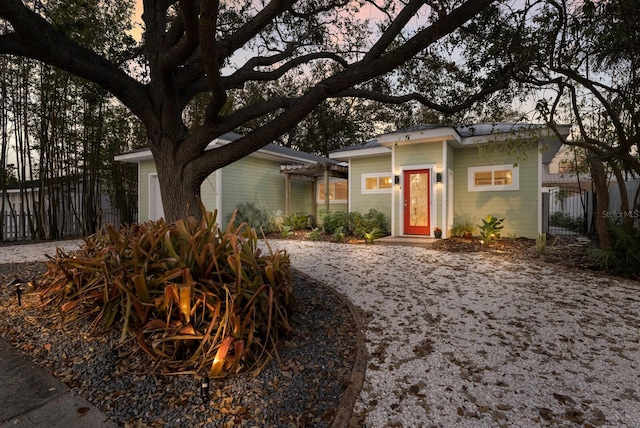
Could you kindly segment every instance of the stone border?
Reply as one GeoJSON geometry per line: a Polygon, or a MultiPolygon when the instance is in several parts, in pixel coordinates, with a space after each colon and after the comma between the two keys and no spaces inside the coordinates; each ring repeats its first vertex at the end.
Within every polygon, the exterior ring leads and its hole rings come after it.
{"type": "Polygon", "coordinates": [[[353,303],[343,294],[323,283],[323,285],[335,295],[347,306],[355,324],[356,338],[356,353],[349,385],[343,394],[337,411],[330,428],[346,428],[359,425],[353,419],[353,409],[356,401],[362,389],[364,382],[368,355],[364,337],[364,327],[360,313],[353,303]]]}
{"type": "Polygon", "coordinates": [[[353,417],[353,408],[363,386],[368,355],[364,338],[364,325],[359,311],[355,305],[343,294],[324,283],[299,270],[292,268],[298,275],[308,278],[311,282],[319,284],[339,299],[348,309],[351,315],[355,325],[356,339],[356,352],[349,384],[343,394],[331,424],[331,428],[346,428],[360,426],[353,417]]]}

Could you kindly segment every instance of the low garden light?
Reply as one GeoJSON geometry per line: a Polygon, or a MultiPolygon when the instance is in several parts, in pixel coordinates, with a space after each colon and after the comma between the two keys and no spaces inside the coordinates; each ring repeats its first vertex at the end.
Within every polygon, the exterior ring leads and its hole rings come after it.
{"type": "Polygon", "coordinates": [[[206,375],[202,378],[200,388],[201,395],[203,402],[203,404],[206,404],[210,399],[210,382],[209,378],[206,375]]]}
{"type": "Polygon", "coordinates": [[[15,293],[17,297],[18,306],[21,306],[21,296],[24,292],[21,286],[21,285],[25,284],[29,284],[31,287],[31,284],[24,280],[19,278],[15,278],[6,285],[10,287],[15,285],[15,293]]]}

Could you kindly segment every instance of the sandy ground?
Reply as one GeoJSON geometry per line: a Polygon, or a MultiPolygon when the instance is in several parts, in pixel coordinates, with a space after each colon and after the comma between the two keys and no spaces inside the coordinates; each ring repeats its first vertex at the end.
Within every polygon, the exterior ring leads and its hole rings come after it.
{"type": "MultiPolygon", "coordinates": [[[[412,247],[351,245],[322,242],[288,241],[271,241],[271,247],[288,250],[293,267],[331,286],[348,297],[362,314],[368,359],[364,385],[354,409],[359,425],[370,427],[468,427],[589,426],[640,427],[640,283],[544,264],[516,263],[481,254],[457,254],[412,247]]],[[[44,253],[54,254],[53,245],[72,249],[77,243],[62,242],[0,248],[4,262],[42,260],[44,253]]]]}

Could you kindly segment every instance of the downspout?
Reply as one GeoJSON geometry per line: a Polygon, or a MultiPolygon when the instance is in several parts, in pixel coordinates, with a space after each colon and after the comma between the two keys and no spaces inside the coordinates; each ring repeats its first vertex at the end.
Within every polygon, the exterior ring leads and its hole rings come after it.
{"type": "Polygon", "coordinates": [[[222,168],[220,168],[215,171],[216,184],[215,189],[216,193],[215,197],[216,205],[216,210],[217,208],[219,218],[222,219],[223,212],[222,209],[222,168]]]}
{"type": "Polygon", "coordinates": [[[352,160],[353,159],[349,158],[348,163],[348,174],[347,178],[348,186],[348,212],[352,212],[352,191],[351,187],[352,179],[352,160]]]}
{"type": "Polygon", "coordinates": [[[538,162],[537,170],[538,168],[537,181],[537,233],[541,234],[543,229],[542,216],[543,211],[542,208],[542,157],[541,144],[542,143],[538,142],[538,151],[537,149],[538,157],[538,162]]]}
{"type": "Polygon", "coordinates": [[[330,196],[329,186],[330,182],[329,177],[329,173],[327,164],[323,165],[324,174],[325,194],[324,193],[325,203],[325,212],[329,214],[330,207],[329,194],[330,196]]]}
{"type": "Polygon", "coordinates": [[[447,208],[448,204],[447,201],[448,175],[446,172],[448,169],[447,164],[448,154],[447,145],[447,141],[443,139],[443,153],[442,158],[441,177],[442,177],[440,185],[441,189],[442,211],[441,225],[442,235],[443,238],[447,238],[447,208]]]}

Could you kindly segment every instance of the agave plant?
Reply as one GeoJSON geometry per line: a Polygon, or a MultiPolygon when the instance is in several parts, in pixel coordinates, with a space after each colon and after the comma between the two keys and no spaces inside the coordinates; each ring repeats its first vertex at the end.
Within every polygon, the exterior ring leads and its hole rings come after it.
{"type": "Polygon", "coordinates": [[[294,303],[289,257],[286,252],[269,249],[266,255],[257,248],[257,233],[244,222],[235,228],[233,217],[224,232],[216,224],[216,213],[203,212],[201,220],[191,218],[168,224],[162,220],[135,225],[119,230],[109,225],[85,240],[85,245],[78,251],[67,253],[59,249],[47,264],[48,269],[43,278],[44,288],[40,296],[44,305],[57,304],[65,321],[69,322],[81,316],[92,317],[92,332],[119,327],[122,339],[133,336],[139,345],[155,362],[155,366],[170,372],[207,372],[210,377],[220,377],[262,365],[281,334],[290,332],[289,313],[294,303]]]}

